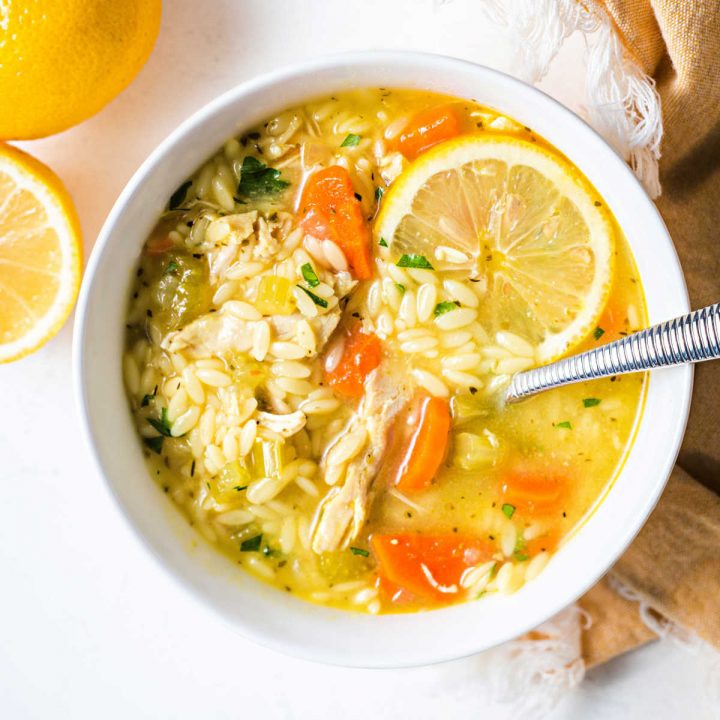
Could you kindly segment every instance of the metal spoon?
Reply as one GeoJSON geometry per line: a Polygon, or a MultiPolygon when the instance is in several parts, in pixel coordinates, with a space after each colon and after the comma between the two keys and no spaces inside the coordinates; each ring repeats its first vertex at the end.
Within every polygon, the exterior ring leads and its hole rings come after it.
{"type": "Polygon", "coordinates": [[[506,393],[506,402],[514,402],[552,388],[592,379],[720,358],[720,302],[688,314],[631,334],[621,339],[582,353],[570,356],[547,365],[513,375],[506,393]]]}

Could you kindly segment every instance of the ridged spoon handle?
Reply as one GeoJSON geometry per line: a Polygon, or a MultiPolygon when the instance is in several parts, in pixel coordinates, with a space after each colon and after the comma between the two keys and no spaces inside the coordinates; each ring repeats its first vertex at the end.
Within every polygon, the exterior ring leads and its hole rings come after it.
{"type": "Polygon", "coordinates": [[[541,367],[515,374],[512,378],[505,397],[508,402],[516,401],[545,390],[586,380],[720,358],[720,302],[688,314],[631,334],[621,339],[580,354],[574,355],[541,367]]]}

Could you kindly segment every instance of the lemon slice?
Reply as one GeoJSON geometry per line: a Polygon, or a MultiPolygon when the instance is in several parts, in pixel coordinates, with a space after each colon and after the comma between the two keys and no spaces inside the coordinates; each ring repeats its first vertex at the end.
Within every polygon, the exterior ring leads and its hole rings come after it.
{"type": "Polygon", "coordinates": [[[614,233],[611,217],[594,189],[567,160],[545,147],[515,137],[499,135],[477,135],[450,140],[422,155],[399,176],[384,198],[375,227],[376,241],[384,240],[388,247],[383,253],[394,262],[404,254],[424,256],[436,270],[486,284],[486,298],[480,307],[480,321],[489,331],[509,330],[527,339],[535,348],[538,363],[560,357],[591,332],[608,299],[614,264],[614,233]]]}
{"type": "Polygon", "coordinates": [[[0,362],[8,362],[28,354],[55,335],[69,315],[76,300],[81,273],[81,245],[79,223],[70,197],[57,176],[43,164],[16,148],[0,143],[0,362]]]}

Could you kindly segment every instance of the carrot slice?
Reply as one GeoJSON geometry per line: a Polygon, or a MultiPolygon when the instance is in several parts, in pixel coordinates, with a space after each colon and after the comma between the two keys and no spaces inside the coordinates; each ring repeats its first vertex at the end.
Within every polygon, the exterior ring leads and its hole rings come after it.
{"type": "Polygon", "coordinates": [[[531,558],[542,552],[552,552],[556,550],[560,540],[560,530],[557,528],[553,528],[535,538],[526,542],[525,553],[531,558]]]}
{"type": "Polygon", "coordinates": [[[594,334],[594,338],[602,344],[616,340],[623,336],[620,334],[628,331],[627,319],[627,308],[622,308],[617,305],[610,302],[606,306],[601,316],[598,321],[594,334]]]}
{"type": "Polygon", "coordinates": [[[412,593],[393,582],[384,576],[378,575],[375,585],[378,589],[380,598],[385,602],[398,606],[403,605],[409,605],[417,601],[416,596],[412,593]]]}
{"type": "Polygon", "coordinates": [[[344,253],[353,276],[357,279],[363,280],[370,279],[373,273],[370,232],[359,201],[355,195],[351,179],[346,169],[340,166],[332,166],[313,173],[306,182],[300,204],[301,217],[300,226],[309,234],[321,240],[329,240],[337,244],[344,253]]]}
{"type": "Polygon", "coordinates": [[[145,248],[145,253],[150,256],[156,256],[164,253],[173,247],[174,243],[167,233],[159,233],[151,235],[151,236],[146,243],[145,248]]]}
{"type": "Polygon", "coordinates": [[[450,416],[449,405],[445,399],[422,394],[415,401],[415,405],[408,418],[408,426],[411,430],[411,436],[394,482],[398,488],[405,491],[422,490],[430,485],[444,459],[447,449],[450,426],[450,416]]]}
{"type": "Polygon", "coordinates": [[[342,356],[336,367],[331,371],[326,373],[326,381],[338,393],[353,398],[361,397],[364,390],[364,384],[367,377],[380,363],[382,358],[382,344],[375,334],[363,333],[361,323],[356,323],[350,329],[347,336],[342,356]]]}
{"type": "Polygon", "coordinates": [[[423,110],[412,117],[397,138],[390,145],[391,149],[398,150],[410,160],[414,159],[423,152],[436,144],[454,137],[460,134],[461,126],[460,119],[455,109],[448,105],[442,105],[423,110]]]}
{"type": "Polygon", "coordinates": [[[519,469],[515,469],[503,477],[500,490],[503,502],[512,505],[518,512],[533,516],[545,516],[562,512],[562,507],[567,498],[569,487],[567,480],[563,477],[537,470],[533,471],[519,469]]]}
{"type": "Polygon", "coordinates": [[[409,593],[421,598],[442,604],[455,601],[465,593],[461,585],[462,574],[469,568],[491,559],[494,549],[490,543],[482,539],[456,534],[425,535],[414,533],[374,534],[371,539],[371,547],[379,565],[380,586],[397,587],[406,592],[397,597],[407,602],[409,593]]]}

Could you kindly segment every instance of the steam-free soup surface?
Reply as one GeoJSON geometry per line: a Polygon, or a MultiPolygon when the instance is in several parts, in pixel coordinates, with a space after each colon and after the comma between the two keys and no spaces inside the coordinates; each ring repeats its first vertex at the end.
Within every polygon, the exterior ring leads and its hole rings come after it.
{"type": "Polygon", "coordinates": [[[343,93],[285,111],[233,139],[174,192],[140,256],[127,314],[127,349],[123,362],[127,391],[152,476],[205,538],[219,547],[237,565],[284,591],[318,603],[373,613],[417,610],[514,591],[536,576],[607,491],[627,455],[644,396],[644,375],[633,375],[568,386],[507,407],[501,399],[510,374],[549,360],[550,348],[588,316],[593,322],[561,352],[591,348],[642,326],[646,319],[643,294],[628,246],[598,195],[565,160],[529,128],[473,102],[417,91],[368,89],[343,93]],[[577,175],[590,210],[554,189],[529,166],[477,159],[491,141],[501,152],[540,153],[577,175]],[[444,163],[451,149],[477,154],[455,174],[432,175],[432,163],[444,163]],[[402,213],[396,211],[413,178],[425,172],[431,180],[402,213]],[[461,185],[472,170],[473,191],[490,195],[485,216],[461,185]],[[599,246],[583,228],[593,212],[608,229],[599,246]],[[435,227],[419,219],[423,205],[445,207],[435,227]],[[603,261],[607,280],[592,297],[588,290],[603,261]],[[401,219],[389,238],[379,234],[396,213],[401,219]],[[461,236],[460,219],[475,229],[461,236]],[[595,301],[601,314],[582,313],[595,301]]]}

